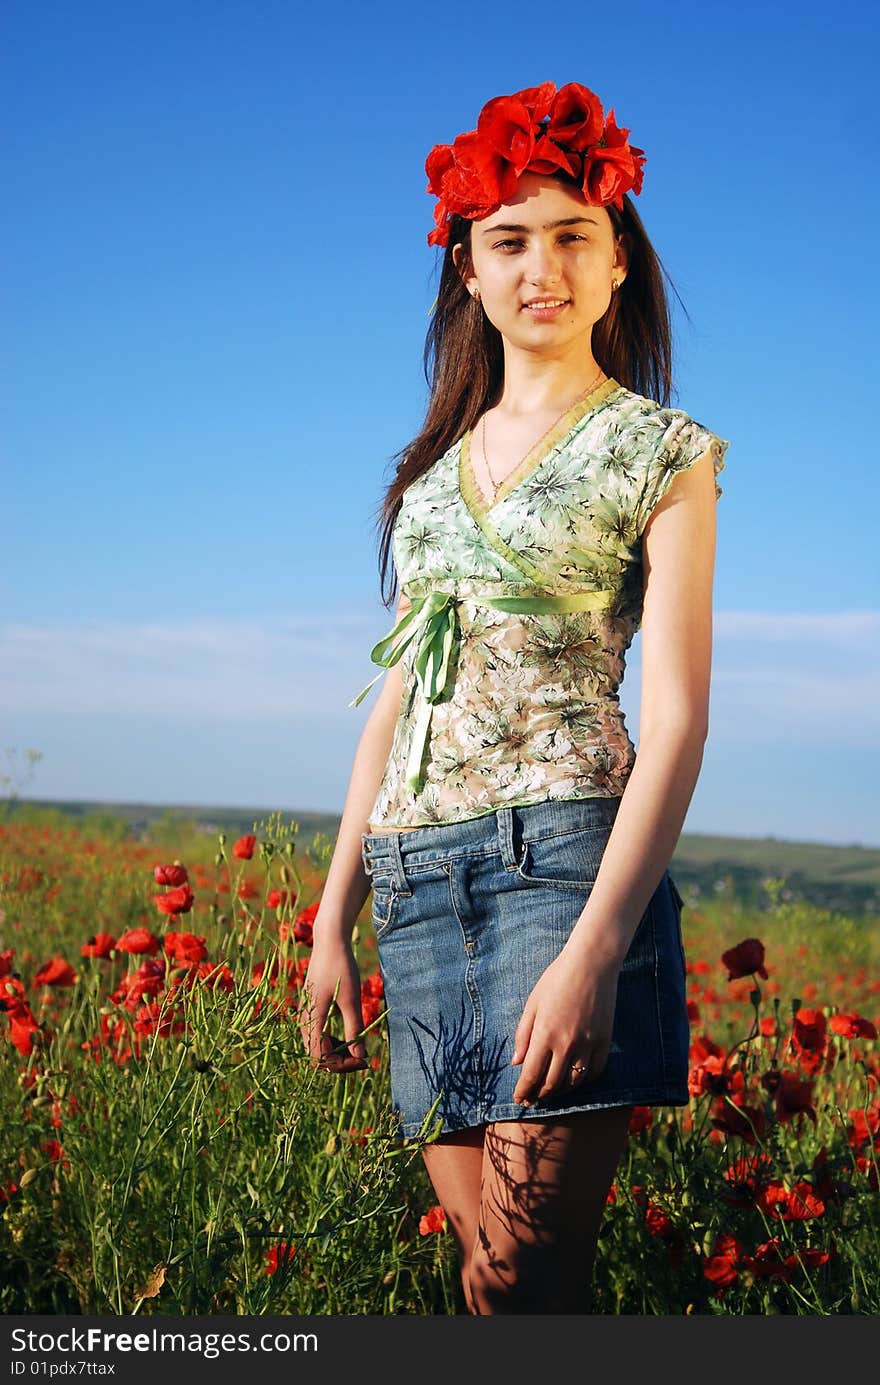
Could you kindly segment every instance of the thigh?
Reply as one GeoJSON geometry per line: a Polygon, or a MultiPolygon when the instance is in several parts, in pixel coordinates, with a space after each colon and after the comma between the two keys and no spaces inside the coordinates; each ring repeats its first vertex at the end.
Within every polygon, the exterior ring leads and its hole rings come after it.
{"type": "Polygon", "coordinates": [[[421,1154],[438,1201],[443,1208],[458,1248],[462,1271],[466,1273],[472,1248],[476,1239],[479,1216],[485,1126],[478,1126],[450,1133],[423,1147],[421,1154]]]}
{"type": "Polygon", "coordinates": [[[478,1252],[483,1264],[484,1279],[496,1277],[499,1292],[509,1287],[512,1280],[545,1284],[550,1295],[574,1275],[579,1285],[591,1268],[607,1194],[627,1139],[632,1106],[620,1106],[559,1116],[547,1121],[499,1121],[487,1126],[483,1161],[478,1252]]]}

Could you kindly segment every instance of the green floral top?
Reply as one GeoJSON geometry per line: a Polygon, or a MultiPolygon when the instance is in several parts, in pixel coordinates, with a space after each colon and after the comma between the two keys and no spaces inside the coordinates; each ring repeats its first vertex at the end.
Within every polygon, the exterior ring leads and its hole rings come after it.
{"type": "MultiPolygon", "coordinates": [[[[393,555],[401,587],[413,606],[370,655],[383,669],[402,658],[403,691],[390,755],[369,820],[371,830],[456,822],[488,814],[501,806],[622,794],[636,756],[618,700],[626,653],[642,620],[642,536],[650,516],[677,474],[711,450],[717,479],[729,444],[680,410],[662,406],[609,380],[571,409],[503,482],[493,502],[482,495],[471,468],[469,432],[457,441],[407,488],[393,530],[393,555]]],[[[372,682],[349,705],[359,704],[372,682]]]]}

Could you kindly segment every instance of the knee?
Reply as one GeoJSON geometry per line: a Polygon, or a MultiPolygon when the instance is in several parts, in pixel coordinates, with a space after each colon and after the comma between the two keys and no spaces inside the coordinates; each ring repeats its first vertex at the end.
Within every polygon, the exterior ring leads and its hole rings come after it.
{"type": "Polygon", "coordinates": [[[473,1255],[463,1275],[465,1296],[469,1313],[477,1315],[508,1314],[589,1313],[591,1301],[590,1286],[587,1277],[555,1274],[546,1253],[537,1248],[520,1248],[515,1252],[499,1257],[488,1258],[482,1250],[473,1255]]]}

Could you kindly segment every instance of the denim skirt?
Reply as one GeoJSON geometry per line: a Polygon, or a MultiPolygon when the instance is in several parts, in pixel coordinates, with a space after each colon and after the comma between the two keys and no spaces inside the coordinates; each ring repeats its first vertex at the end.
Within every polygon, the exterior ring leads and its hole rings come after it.
{"type": "Polygon", "coordinates": [[[601,1074],[525,1107],[514,1103],[513,1094],[522,1066],[511,1066],[515,1034],[530,992],[547,966],[558,956],[588,901],[622,799],[598,797],[503,807],[474,819],[398,832],[362,834],[362,857],[372,888],[372,912],[387,1010],[392,1106],[404,1141],[501,1120],[528,1120],[628,1104],[688,1105],[689,1029],[680,895],[669,873],[665,872],[643,915],[620,970],[609,1058],[601,1074]]]}

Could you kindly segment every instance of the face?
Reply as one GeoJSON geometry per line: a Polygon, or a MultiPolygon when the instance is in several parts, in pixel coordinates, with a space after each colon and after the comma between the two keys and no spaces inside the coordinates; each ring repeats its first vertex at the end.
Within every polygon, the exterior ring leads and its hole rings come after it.
{"type": "Polygon", "coordinates": [[[608,210],[588,204],[578,188],[544,175],[526,173],[521,176],[514,199],[483,219],[473,222],[471,234],[471,265],[467,266],[460,243],[453,250],[454,261],[470,293],[478,289],[485,313],[510,345],[532,351],[547,349],[555,353],[583,338],[589,352],[592,327],[607,311],[612,295],[612,280],[622,284],[627,269],[624,242],[616,240],[608,210]],[[535,299],[565,300],[560,308],[540,310],[525,305],[535,299]]]}

